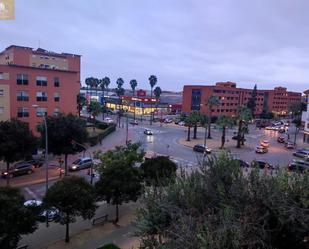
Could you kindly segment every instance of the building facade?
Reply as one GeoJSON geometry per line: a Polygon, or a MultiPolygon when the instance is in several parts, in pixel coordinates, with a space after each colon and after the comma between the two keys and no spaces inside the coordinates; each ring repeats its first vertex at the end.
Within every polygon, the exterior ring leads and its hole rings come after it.
{"type": "Polygon", "coordinates": [[[0,55],[0,121],[8,120],[12,118],[17,118],[29,124],[29,128],[37,134],[37,125],[42,122],[42,113],[49,116],[56,115],[60,113],[77,113],[76,98],[80,88],[80,56],[78,55],[63,53],[60,54],[40,49],[35,50],[28,47],[15,46],[14,45],[5,49],[0,55]]]}
{"type": "Polygon", "coordinates": [[[302,121],[304,124],[304,139],[303,137],[304,142],[309,144],[309,88],[308,90],[304,92],[305,96],[306,109],[307,110],[302,112],[302,121]]]}
{"type": "MultiPolygon", "coordinates": [[[[235,116],[237,112],[237,108],[240,106],[246,105],[251,97],[253,89],[237,88],[236,83],[230,82],[218,82],[214,85],[207,86],[201,85],[185,85],[183,89],[183,96],[182,111],[185,113],[189,113],[194,110],[200,111],[203,113],[207,114],[211,111],[213,116],[218,116],[222,115],[231,116],[235,116]],[[207,99],[212,95],[217,96],[220,101],[220,106],[214,106],[210,111],[206,105],[207,99]]],[[[288,115],[288,108],[291,103],[301,102],[301,93],[287,91],[287,89],[283,87],[276,87],[272,90],[257,90],[255,113],[256,117],[264,112],[272,112],[279,115],[288,115]]]]}

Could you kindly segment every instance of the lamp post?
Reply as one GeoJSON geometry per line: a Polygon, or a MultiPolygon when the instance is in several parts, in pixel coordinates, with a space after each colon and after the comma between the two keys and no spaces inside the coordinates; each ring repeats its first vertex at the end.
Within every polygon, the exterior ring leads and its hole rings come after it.
{"type": "MultiPolygon", "coordinates": [[[[46,194],[48,190],[48,157],[48,134],[46,118],[46,114],[44,113],[42,113],[42,116],[45,129],[45,189],[46,193],[45,191],[46,194]]],[[[49,226],[48,221],[48,209],[46,212],[46,224],[47,228],[49,226]]],[[[36,110],[40,107],[37,105],[32,105],[32,108],[33,106],[36,110]]]]}

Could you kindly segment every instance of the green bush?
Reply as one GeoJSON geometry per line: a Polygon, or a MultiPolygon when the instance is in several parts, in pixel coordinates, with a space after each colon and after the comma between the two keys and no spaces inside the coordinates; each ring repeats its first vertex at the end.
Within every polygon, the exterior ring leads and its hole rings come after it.
{"type": "Polygon", "coordinates": [[[121,249],[121,248],[113,244],[107,244],[103,246],[96,249],[121,249]]]}
{"type": "Polygon", "coordinates": [[[94,136],[89,137],[88,140],[89,144],[92,146],[96,145],[97,144],[101,141],[108,135],[116,130],[116,126],[117,125],[114,124],[110,125],[105,129],[101,132],[94,136]]]}

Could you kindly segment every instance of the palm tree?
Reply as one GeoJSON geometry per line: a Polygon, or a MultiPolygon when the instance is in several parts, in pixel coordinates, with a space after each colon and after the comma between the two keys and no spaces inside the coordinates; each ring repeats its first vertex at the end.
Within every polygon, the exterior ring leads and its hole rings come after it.
{"type": "Polygon", "coordinates": [[[102,111],[102,107],[100,103],[96,101],[91,101],[87,109],[89,113],[93,116],[94,124],[93,128],[95,131],[96,118],[102,111]]]}
{"type": "Polygon", "coordinates": [[[189,116],[185,118],[185,123],[188,128],[187,137],[187,141],[190,141],[190,134],[192,123],[193,125],[192,115],[190,114],[189,116]]]}
{"type": "Polygon", "coordinates": [[[121,96],[124,95],[125,89],[123,88],[124,80],[122,78],[118,78],[116,82],[117,86],[117,89],[116,87],[115,91],[118,97],[118,123],[120,128],[120,123],[121,113],[120,106],[122,103],[121,96]]]}
{"type": "Polygon", "coordinates": [[[221,144],[220,150],[221,149],[225,148],[224,147],[225,142],[226,128],[231,126],[233,125],[233,121],[232,118],[222,115],[224,116],[220,116],[217,121],[217,125],[222,129],[221,144]]]}
{"type": "Polygon", "coordinates": [[[209,96],[209,97],[206,102],[206,107],[207,105],[209,113],[208,126],[208,139],[211,139],[211,130],[210,132],[211,127],[212,111],[213,106],[216,106],[220,104],[220,101],[218,97],[213,95],[209,96]]]}
{"type": "Polygon", "coordinates": [[[237,109],[238,133],[237,138],[237,146],[235,147],[239,148],[241,147],[241,143],[244,144],[244,134],[247,130],[247,123],[251,118],[251,110],[248,108],[244,106],[242,106],[237,109]]]}
{"type": "Polygon", "coordinates": [[[151,75],[149,78],[149,83],[151,87],[151,108],[150,123],[151,126],[152,122],[152,106],[153,108],[152,104],[153,88],[156,84],[157,83],[157,79],[155,75],[151,75]]]}
{"type": "Polygon", "coordinates": [[[154,94],[156,98],[156,111],[158,110],[158,106],[160,99],[160,95],[161,97],[162,91],[161,89],[158,85],[154,90],[154,94]]]}
{"type": "MultiPolygon", "coordinates": [[[[133,78],[130,82],[130,85],[133,93],[132,94],[132,98],[134,99],[135,94],[135,90],[137,86],[137,81],[134,79],[133,78]]],[[[135,120],[135,112],[136,104],[135,100],[133,100],[134,106],[134,122],[135,120]]]]}
{"type": "Polygon", "coordinates": [[[201,116],[199,111],[194,111],[190,113],[191,118],[192,122],[192,127],[193,125],[194,129],[193,139],[196,139],[197,137],[197,128],[198,122],[202,121],[201,120],[201,116]]]}
{"type": "MultiPolygon", "coordinates": [[[[105,90],[107,90],[107,88],[110,83],[110,79],[107,77],[102,78],[99,82],[100,82],[100,87],[103,93],[102,95],[103,95],[104,108],[106,111],[106,103],[105,94],[105,90]]],[[[104,118],[104,111],[103,113],[103,120],[104,118]]]]}
{"type": "Polygon", "coordinates": [[[86,98],[82,95],[79,93],[77,96],[77,104],[78,114],[80,118],[82,108],[85,106],[86,106],[87,102],[86,98]]]}

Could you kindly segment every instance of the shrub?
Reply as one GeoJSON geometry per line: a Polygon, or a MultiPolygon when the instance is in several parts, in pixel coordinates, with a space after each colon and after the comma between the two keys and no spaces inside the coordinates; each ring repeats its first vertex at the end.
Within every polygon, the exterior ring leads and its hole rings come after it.
{"type": "Polygon", "coordinates": [[[113,244],[107,244],[103,246],[96,249],[121,249],[121,248],[113,244]]]}
{"type": "Polygon", "coordinates": [[[89,137],[88,140],[89,144],[92,146],[96,145],[97,144],[102,141],[105,137],[116,130],[116,125],[114,124],[110,124],[112,125],[109,125],[106,129],[94,136],[89,137]]]}

